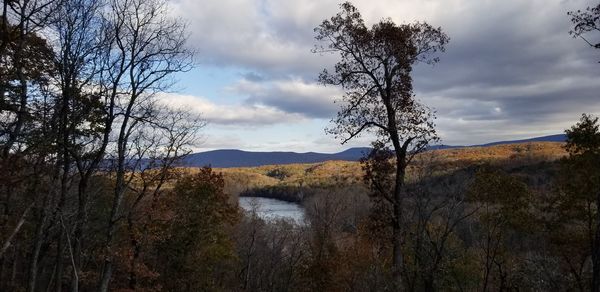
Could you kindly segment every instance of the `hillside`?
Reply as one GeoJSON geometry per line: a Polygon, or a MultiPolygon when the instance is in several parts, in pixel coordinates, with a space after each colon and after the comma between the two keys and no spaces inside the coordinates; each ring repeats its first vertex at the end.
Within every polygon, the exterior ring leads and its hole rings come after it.
{"type": "MultiPolygon", "coordinates": [[[[362,182],[362,171],[360,163],[356,161],[349,161],[333,160],[316,163],[303,163],[260,166],[256,167],[214,168],[219,172],[223,173],[226,181],[226,189],[228,193],[237,195],[248,189],[277,186],[291,186],[295,187],[310,186],[326,186],[340,182],[349,184],[362,182]]],[[[413,164],[417,166],[428,162],[436,164],[440,168],[448,171],[458,169],[477,164],[488,163],[497,163],[517,165],[525,165],[532,164],[542,161],[553,161],[567,154],[563,147],[564,143],[556,142],[532,142],[530,143],[506,144],[500,145],[436,150],[425,152],[417,156],[413,164]]]]}
{"type": "MultiPolygon", "coordinates": [[[[513,161],[517,163],[526,163],[530,160],[555,160],[567,154],[563,147],[565,143],[559,142],[530,142],[528,143],[504,144],[485,146],[469,147],[453,149],[446,149],[431,151],[431,155],[439,158],[441,163],[458,163],[456,164],[478,162],[513,161]]],[[[422,157],[429,154],[425,153],[420,155],[422,157]]]]}
{"type": "MultiPolygon", "coordinates": [[[[254,167],[266,165],[300,164],[315,163],[320,163],[333,160],[348,161],[357,161],[370,151],[371,148],[365,147],[357,147],[348,149],[338,153],[323,153],[309,152],[305,153],[287,152],[254,152],[239,150],[216,150],[191,154],[186,157],[183,162],[183,166],[192,167],[200,167],[210,165],[215,168],[244,167],[254,167]]],[[[519,144],[535,142],[562,142],[566,139],[563,133],[558,135],[546,136],[520,140],[491,142],[483,145],[462,146],[440,145],[431,146],[428,150],[442,150],[453,149],[474,148],[490,146],[519,144]]]]}

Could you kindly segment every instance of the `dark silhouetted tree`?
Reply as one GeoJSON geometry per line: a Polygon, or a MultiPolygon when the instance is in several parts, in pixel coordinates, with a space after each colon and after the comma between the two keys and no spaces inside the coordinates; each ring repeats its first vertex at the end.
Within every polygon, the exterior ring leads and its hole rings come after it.
{"type": "Polygon", "coordinates": [[[114,149],[115,187],[110,216],[107,226],[104,263],[99,284],[99,291],[108,291],[113,269],[113,248],[118,222],[122,217],[123,210],[122,202],[131,181],[126,177],[131,165],[129,154],[133,146],[133,134],[138,131],[141,125],[155,122],[156,112],[153,108],[153,99],[158,92],[164,91],[172,85],[172,74],[190,69],[192,53],[185,47],[186,36],[184,23],[168,15],[168,2],[161,0],[131,0],[129,1],[110,1],[108,6],[109,12],[105,25],[108,38],[106,45],[106,63],[111,64],[106,75],[109,88],[108,108],[114,122],[111,126],[116,138],[114,149]]]}
{"type": "Polygon", "coordinates": [[[175,216],[170,224],[169,236],[161,246],[163,263],[161,274],[167,289],[171,291],[215,291],[227,285],[229,281],[223,278],[227,271],[231,269],[232,262],[235,258],[233,242],[226,231],[239,221],[241,213],[237,206],[229,201],[229,196],[223,192],[224,182],[222,174],[214,173],[209,167],[200,169],[198,173],[186,176],[180,179],[175,186],[172,193],[174,201],[173,211],[175,216]]]}
{"type": "Polygon", "coordinates": [[[565,147],[570,156],[562,161],[562,172],[558,182],[559,191],[556,206],[556,211],[560,219],[559,225],[563,225],[566,231],[570,233],[576,230],[580,230],[579,234],[572,234],[571,239],[580,236],[585,244],[581,245],[581,250],[587,250],[584,255],[591,256],[592,268],[591,283],[592,291],[600,291],[600,213],[598,209],[600,205],[600,131],[598,123],[598,118],[583,114],[579,122],[566,131],[567,142],[565,147]]]}
{"type": "Polygon", "coordinates": [[[599,4],[595,6],[588,7],[583,11],[580,10],[568,12],[568,16],[569,15],[574,26],[570,33],[572,36],[581,38],[588,44],[592,47],[596,49],[600,49],[600,40],[592,40],[585,36],[590,35],[596,34],[597,35],[600,31],[600,4],[599,4]]]}
{"type": "Polygon", "coordinates": [[[527,230],[532,221],[531,208],[531,196],[526,184],[517,178],[497,169],[488,166],[482,168],[476,173],[475,178],[469,189],[468,197],[478,211],[478,225],[481,229],[476,245],[480,255],[482,277],[480,286],[482,291],[496,290],[501,291],[518,287],[513,281],[514,266],[519,254],[515,246],[523,246],[523,244],[514,245],[514,243],[523,240],[524,236],[520,235],[515,236],[515,232],[527,230]]]}
{"type": "Polygon", "coordinates": [[[442,52],[449,39],[441,30],[426,23],[420,23],[396,25],[391,19],[383,19],[368,29],[358,11],[350,2],[341,4],[341,11],[329,20],[325,20],[315,29],[316,39],[325,44],[316,47],[314,53],[338,53],[340,58],[333,72],[325,70],[319,76],[320,82],[326,85],[339,86],[345,90],[342,107],[334,121],[335,126],[326,131],[346,142],[368,131],[375,134],[379,144],[391,144],[395,160],[395,179],[387,198],[393,209],[393,269],[395,281],[401,286],[401,274],[403,263],[403,257],[401,249],[403,228],[403,188],[406,168],[414,154],[420,152],[432,141],[438,140],[433,121],[434,117],[432,112],[416,100],[413,93],[411,72],[415,64],[421,62],[432,64],[438,61],[435,53],[442,52]]]}

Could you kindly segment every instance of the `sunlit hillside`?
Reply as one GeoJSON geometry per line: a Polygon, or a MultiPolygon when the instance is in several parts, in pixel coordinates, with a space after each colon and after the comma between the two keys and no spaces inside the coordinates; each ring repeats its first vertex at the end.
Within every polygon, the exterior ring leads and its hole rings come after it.
{"type": "MultiPolygon", "coordinates": [[[[225,189],[228,193],[236,195],[248,189],[272,186],[321,186],[326,187],[341,182],[349,183],[360,182],[363,173],[360,162],[340,161],[328,161],[323,163],[305,164],[271,165],[256,167],[230,168],[219,168],[215,170],[224,174],[226,185],[225,189]]],[[[565,156],[564,143],[554,142],[535,142],[531,143],[512,144],[483,147],[470,147],[429,151],[420,154],[414,159],[413,168],[426,163],[433,163],[448,171],[482,163],[524,165],[544,161],[552,161],[565,156]]]]}

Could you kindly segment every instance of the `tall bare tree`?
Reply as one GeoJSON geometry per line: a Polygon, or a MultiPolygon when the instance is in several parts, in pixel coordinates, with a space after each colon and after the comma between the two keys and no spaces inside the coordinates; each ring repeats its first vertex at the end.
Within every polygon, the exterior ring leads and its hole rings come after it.
{"type": "Polygon", "coordinates": [[[395,179],[391,191],[384,198],[393,205],[393,260],[395,281],[401,287],[401,273],[403,265],[402,245],[403,207],[404,198],[403,189],[406,168],[413,154],[424,149],[430,141],[437,139],[433,121],[433,114],[429,109],[416,101],[413,94],[411,72],[414,64],[421,62],[432,64],[437,62],[436,53],[442,51],[449,39],[440,28],[435,28],[426,23],[420,23],[397,25],[390,19],[383,19],[368,29],[358,10],[350,3],[341,3],[341,11],[330,19],[325,21],[315,29],[316,39],[326,44],[315,47],[315,52],[323,53],[330,52],[340,54],[340,59],[333,72],[324,69],[319,78],[323,84],[343,87],[345,91],[342,107],[334,121],[335,126],[327,131],[342,139],[342,144],[368,131],[375,134],[380,145],[391,143],[395,160],[395,179]]]}
{"type": "MultiPolygon", "coordinates": [[[[72,241],[72,259],[68,262],[72,263],[71,287],[74,292],[79,290],[79,280],[83,231],[85,224],[85,212],[87,205],[87,186],[90,176],[86,174],[96,169],[95,158],[102,157],[103,151],[98,152],[93,142],[101,139],[103,129],[107,127],[102,125],[103,107],[96,89],[100,71],[99,57],[102,51],[102,20],[99,14],[103,3],[98,0],[65,0],[57,11],[52,27],[57,34],[56,65],[58,73],[56,83],[60,91],[56,103],[56,143],[60,159],[61,179],[60,196],[58,208],[59,216],[64,216],[66,197],[72,183],[77,184],[78,195],[77,199],[76,220],[74,221],[72,241]]],[[[61,225],[58,245],[57,266],[57,274],[62,275],[61,248],[66,241],[63,233],[71,230],[63,230],[61,225]]],[[[62,290],[61,281],[56,281],[57,290],[62,290]]],[[[29,285],[35,285],[35,276],[29,285]]],[[[32,264],[32,276],[36,265],[32,264]]],[[[71,224],[64,224],[68,228],[71,224]]]]}
{"type": "Polygon", "coordinates": [[[131,171],[128,175],[128,181],[137,180],[128,187],[133,196],[126,208],[127,228],[132,255],[129,264],[128,287],[133,290],[138,288],[138,266],[144,250],[144,242],[148,242],[150,225],[153,220],[152,214],[163,194],[163,186],[168,183],[173,183],[181,177],[181,170],[176,167],[184,156],[191,152],[190,147],[196,145],[198,131],[207,124],[196,115],[184,110],[175,110],[164,107],[157,107],[157,120],[150,124],[142,125],[133,139],[131,166],[139,171],[131,171]]]}
{"type": "Polygon", "coordinates": [[[115,185],[112,205],[106,235],[105,256],[98,289],[103,292],[108,290],[113,268],[113,244],[118,221],[123,217],[122,202],[129,183],[126,178],[128,154],[131,146],[131,138],[138,124],[143,124],[156,118],[148,106],[155,93],[166,90],[171,84],[170,74],[187,70],[191,64],[191,52],[184,47],[186,38],[185,27],[181,22],[169,16],[167,2],[160,0],[114,0],[109,3],[110,10],[106,16],[107,22],[106,27],[109,37],[107,62],[113,66],[106,74],[110,84],[110,103],[115,107],[108,109],[113,112],[115,124],[114,133],[116,137],[115,146],[115,185]]]}

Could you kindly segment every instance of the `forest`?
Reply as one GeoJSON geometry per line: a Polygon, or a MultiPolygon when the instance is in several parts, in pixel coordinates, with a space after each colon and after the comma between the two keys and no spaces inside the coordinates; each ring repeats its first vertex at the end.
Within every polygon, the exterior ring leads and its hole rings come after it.
{"type": "MultiPolygon", "coordinates": [[[[0,291],[487,291],[600,291],[600,122],[594,114],[584,114],[566,130],[566,143],[536,143],[452,152],[427,148],[440,142],[435,123],[436,111],[419,101],[413,88],[413,67],[441,63],[450,37],[440,28],[424,22],[397,24],[387,17],[369,27],[353,3],[340,3],[338,12],[314,28],[315,54],[334,54],[338,60],[334,67],[315,73],[320,83],[344,91],[337,114],[325,131],[344,144],[368,132],[373,138],[371,150],[361,161],[264,167],[260,176],[248,169],[181,168],[180,162],[197,147],[208,121],[188,108],[168,106],[160,97],[177,83],[174,77],[195,67],[194,52],[187,45],[186,22],[170,14],[167,0],[2,0],[0,36],[0,291]],[[298,203],[306,210],[305,223],[281,219],[267,220],[238,206],[238,196],[270,197],[298,203]],[[511,155],[483,157],[481,153],[507,150],[511,155]]],[[[571,36],[583,39],[593,51],[600,48],[591,37],[600,30],[600,5],[564,13],[572,22],[571,36]]]]}

